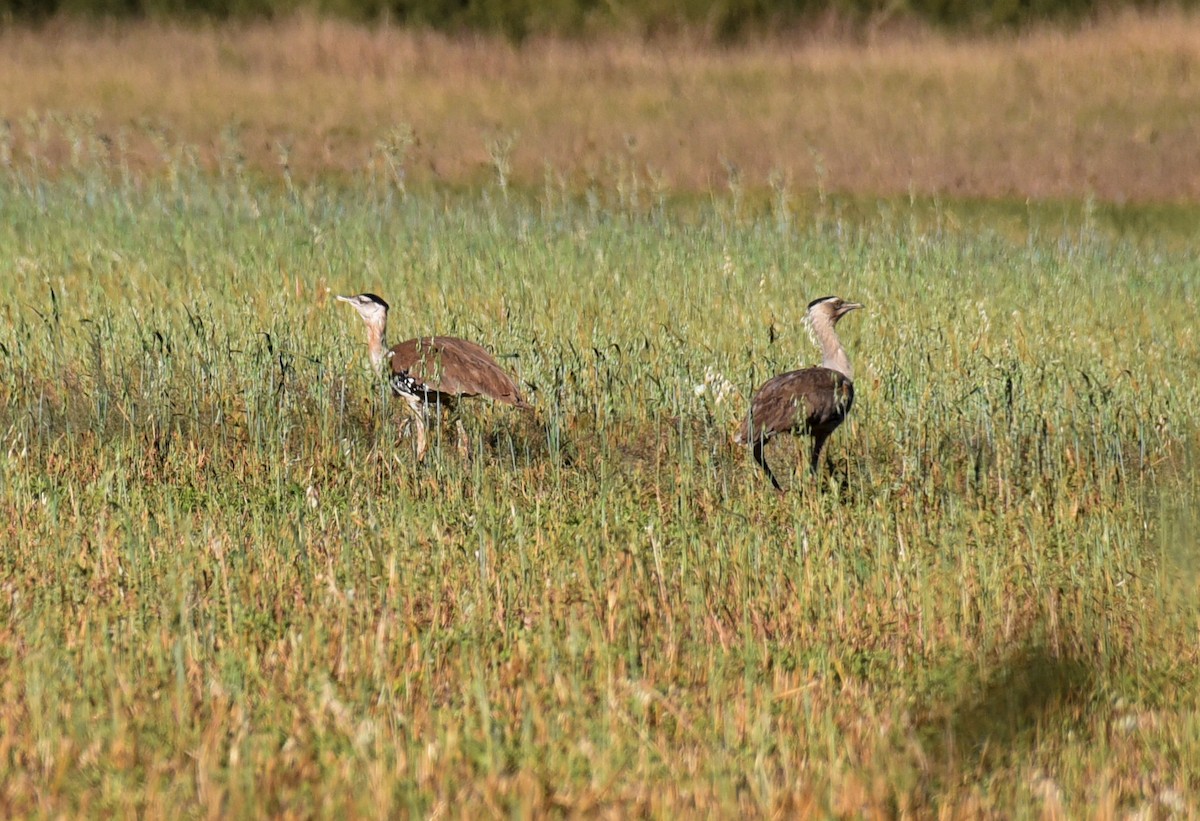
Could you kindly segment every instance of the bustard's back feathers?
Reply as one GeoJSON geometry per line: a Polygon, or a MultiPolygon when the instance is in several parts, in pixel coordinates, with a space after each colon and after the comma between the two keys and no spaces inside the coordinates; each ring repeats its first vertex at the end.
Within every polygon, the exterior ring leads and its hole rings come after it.
{"type": "Polygon", "coordinates": [[[734,438],[738,443],[747,444],[755,440],[765,440],[784,433],[806,434],[832,431],[844,420],[853,403],[854,389],[852,381],[839,372],[821,366],[783,373],[768,380],[753,397],[750,410],[734,438]]]}
{"type": "Polygon", "coordinates": [[[486,396],[496,401],[524,408],[530,407],[512,377],[500,366],[486,349],[476,343],[453,337],[436,336],[410,339],[393,346],[388,353],[392,374],[403,373],[418,381],[429,390],[448,398],[464,396],[486,396]]]}

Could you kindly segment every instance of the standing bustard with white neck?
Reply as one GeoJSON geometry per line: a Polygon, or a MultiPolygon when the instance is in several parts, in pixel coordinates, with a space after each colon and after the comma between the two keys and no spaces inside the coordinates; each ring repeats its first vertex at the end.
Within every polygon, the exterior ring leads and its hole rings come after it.
{"type": "Polygon", "coordinates": [[[813,440],[810,468],[815,475],[819,469],[819,458],[826,441],[850,411],[854,397],[852,371],[848,357],[835,332],[835,325],[844,315],[863,306],[832,296],[815,300],[808,305],[807,318],[813,334],[823,354],[822,366],[792,371],[776,376],[764,383],[753,397],[749,414],[733,440],[740,444],[751,444],[754,457],[777,490],[783,490],[765,460],[764,447],[769,440],[778,434],[809,435],[813,440]]]}
{"type": "MultiPolygon", "coordinates": [[[[418,459],[422,459],[427,449],[426,429],[429,409],[454,411],[460,397],[485,396],[495,401],[527,410],[533,409],[524,399],[515,381],[481,345],[455,337],[437,336],[409,339],[389,348],[385,339],[389,305],[383,299],[371,292],[353,296],[337,296],[338,300],[348,303],[356,309],[367,327],[370,360],[376,370],[385,369],[393,394],[405,400],[415,419],[418,459]]],[[[459,425],[460,443],[464,434],[459,425]]]]}

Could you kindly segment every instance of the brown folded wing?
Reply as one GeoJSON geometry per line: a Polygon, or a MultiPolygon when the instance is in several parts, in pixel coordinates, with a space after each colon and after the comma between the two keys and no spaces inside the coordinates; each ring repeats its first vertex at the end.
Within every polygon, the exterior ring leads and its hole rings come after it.
{"type": "Polygon", "coordinates": [[[530,407],[523,397],[514,379],[500,366],[486,349],[475,343],[453,337],[435,336],[406,340],[391,348],[390,359],[393,372],[406,372],[423,383],[429,389],[450,398],[462,396],[486,396],[496,401],[524,408],[530,407]]]}
{"type": "Polygon", "coordinates": [[[749,443],[753,440],[763,441],[783,433],[808,434],[828,434],[840,425],[852,406],[854,395],[853,383],[844,375],[831,369],[818,367],[789,372],[768,380],[753,397],[750,411],[737,436],[738,442],[749,443]]]}

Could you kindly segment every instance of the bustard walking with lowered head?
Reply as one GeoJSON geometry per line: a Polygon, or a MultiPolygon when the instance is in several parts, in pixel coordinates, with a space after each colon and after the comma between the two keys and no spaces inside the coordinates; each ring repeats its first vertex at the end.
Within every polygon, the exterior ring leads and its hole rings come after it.
{"type": "Polygon", "coordinates": [[[770,378],[753,396],[747,418],[735,436],[735,443],[752,445],[753,456],[778,491],[782,489],[765,459],[764,447],[774,436],[785,433],[811,436],[813,442],[809,468],[814,474],[818,472],[820,455],[827,440],[849,414],[854,398],[851,364],[835,332],[836,323],[848,313],[863,306],[834,296],[816,299],[808,305],[807,320],[823,355],[822,365],[789,372],[770,378]]]}
{"type": "Polygon", "coordinates": [[[515,381],[481,345],[455,337],[437,336],[409,339],[389,348],[385,337],[389,306],[381,297],[371,293],[363,293],[352,296],[337,296],[338,300],[348,303],[355,308],[367,326],[370,361],[376,370],[384,369],[393,394],[405,400],[413,415],[416,430],[418,459],[422,459],[427,449],[427,419],[430,409],[453,411],[461,397],[485,396],[497,402],[528,410],[533,410],[523,397],[515,381]]]}

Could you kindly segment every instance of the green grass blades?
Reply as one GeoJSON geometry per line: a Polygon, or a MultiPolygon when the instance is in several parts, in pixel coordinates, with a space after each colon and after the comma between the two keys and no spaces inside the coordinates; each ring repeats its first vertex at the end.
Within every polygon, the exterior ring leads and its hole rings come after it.
{"type": "Polygon", "coordinates": [[[1126,235],[1088,211],[991,214],[986,206],[818,201],[784,213],[723,199],[635,208],[614,194],[548,202],[520,192],[385,197],[359,186],[274,189],[236,178],[209,180],[181,170],[160,181],[9,173],[0,184],[0,534],[0,807],[16,815],[510,815],[1060,816],[1195,813],[1200,757],[1197,705],[1197,473],[1200,463],[1196,265],[1185,236],[1126,235]],[[537,419],[475,401],[462,409],[472,452],[463,459],[444,425],[425,463],[415,463],[400,408],[367,373],[362,323],[330,294],[373,290],[392,302],[391,339],[438,331],[481,341],[528,387],[537,419]],[[839,328],[857,372],[855,410],[829,443],[832,471],[810,480],[796,442],[773,443],[770,458],[791,492],[779,496],[730,436],[758,383],[818,358],[800,321],[808,300],[831,292],[866,304],[839,328]]]}

